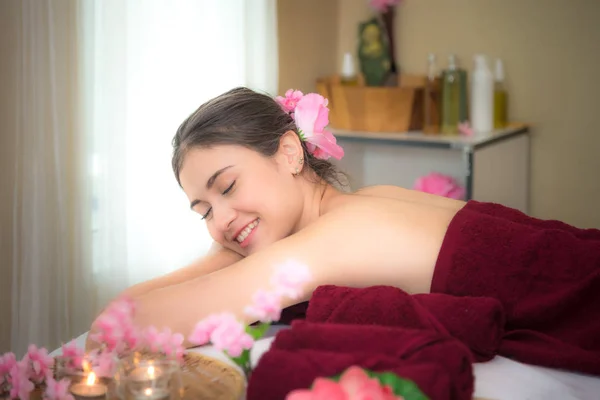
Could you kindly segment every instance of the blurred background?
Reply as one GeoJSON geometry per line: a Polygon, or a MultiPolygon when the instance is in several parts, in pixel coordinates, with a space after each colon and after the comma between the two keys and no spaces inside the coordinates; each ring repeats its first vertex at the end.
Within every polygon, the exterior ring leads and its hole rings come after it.
{"type": "MultiPolygon", "coordinates": [[[[178,269],[206,252],[212,242],[200,217],[192,213],[170,170],[171,140],[179,124],[203,102],[235,86],[244,85],[276,96],[291,88],[309,92],[319,90],[319,79],[362,72],[366,61],[361,56],[361,23],[375,19],[381,23],[383,14],[365,0],[1,0],[0,9],[0,350],[22,353],[30,342],[53,349],[86,330],[97,312],[126,286],[178,269]]],[[[494,181],[519,182],[525,212],[540,218],[559,219],[578,226],[600,228],[599,134],[597,130],[600,59],[600,2],[584,0],[404,0],[394,5],[391,36],[392,56],[400,86],[415,76],[423,78],[411,90],[418,94],[427,86],[428,54],[435,54],[436,76],[443,80],[451,53],[472,82],[474,54],[487,54],[489,70],[493,73],[496,59],[501,59],[504,71],[502,84],[507,95],[507,129],[516,126],[526,131],[527,143],[515,150],[523,167],[515,170],[511,150],[498,151],[488,179],[483,173],[471,185],[494,185],[494,181]]],[[[378,142],[382,131],[360,128],[359,140],[348,142],[348,163],[359,163],[350,155],[361,153],[360,166],[345,164],[348,169],[364,172],[361,183],[385,183],[389,176],[377,175],[387,164],[369,170],[369,160],[388,157],[390,163],[419,157],[420,172],[406,180],[406,187],[422,172],[455,173],[463,164],[441,171],[437,153],[421,153],[390,143],[390,135],[378,142]]],[[[424,141],[469,143],[473,138],[457,132],[453,139],[437,133],[422,136],[424,141]]],[[[408,128],[419,137],[420,126],[408,128]]],[[[380,89],[398,90],[386,83],[380,89]]],[[[406,132],[384,132],[399,137],[406,132]]],[[[487,139],[495,132],[483,132],[487,139]]]]}

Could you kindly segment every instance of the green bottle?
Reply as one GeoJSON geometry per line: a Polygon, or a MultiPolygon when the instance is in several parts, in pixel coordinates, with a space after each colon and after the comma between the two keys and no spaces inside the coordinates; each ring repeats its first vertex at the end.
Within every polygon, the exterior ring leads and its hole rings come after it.
{"type": "Polygon", "coordinates": [[[465,70],[458,67],[456,62],[456,58],[453,54],[449,56],[449,67],[442,72],[442,119],[441,130],[443,134],[458,134],[458,127],[459,123],[464,122],[468,120],[467,98],[467,74],[465,70]]]}

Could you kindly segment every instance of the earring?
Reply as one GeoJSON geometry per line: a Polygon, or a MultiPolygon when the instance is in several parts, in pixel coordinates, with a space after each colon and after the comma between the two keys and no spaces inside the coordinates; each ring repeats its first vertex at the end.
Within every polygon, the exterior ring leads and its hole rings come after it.
{"type": "Polygon", "coordinates": [[[300,172],[298,167],[297,169],[296,167],[294,175],[296,176],[299,175],[300,172]]]}
{"type": "Polygon", "coordinates": [[[301,156],[298,161],[300,165],[301,164],[302,164],[304,160],[301,156]]]}

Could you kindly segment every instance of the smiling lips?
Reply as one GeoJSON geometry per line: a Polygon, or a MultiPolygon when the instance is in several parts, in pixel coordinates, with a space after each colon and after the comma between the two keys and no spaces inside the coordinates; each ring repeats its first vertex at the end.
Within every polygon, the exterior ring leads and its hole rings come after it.
{"type": "Polygon", "coordinates": [[[238,243],[242,244],[248,237],[253,230],[257,227],[259,223],[259,219],[257,217],[257,219],[247,225],[238,235],[235,239],[238,243]]]}

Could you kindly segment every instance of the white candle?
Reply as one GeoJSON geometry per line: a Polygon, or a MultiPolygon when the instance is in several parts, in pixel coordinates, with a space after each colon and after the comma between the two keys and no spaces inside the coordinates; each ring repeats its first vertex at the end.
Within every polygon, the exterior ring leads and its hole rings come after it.
{"type": "Polygon", "coordinates": [[[157,389],[147,388],[144,392],[143,396],[139,397],[140,400],[157,400],[168,399],[169,397],[169,392],[163,389],[157,389]]]}
{"type": "Polygon", "coordinates": [[[87,379],[86,383],[80,383],[72,385],[70,388],[71,393],[75,396],[76,399],[95,399],[102,398],[106,397],[107,392],[107,388],[105,384],[95,382],[96,380],[95,374],[91,372],[87,379]]]}
{"type": "Polygon", "coordinates": [[[132,380],[137,381],[146,381],[151,380],[160,379],[162,375],[161,369],[151,365],[145,368],[141,367],[136,368],[132,371],[129,376],[132,380]]]}

